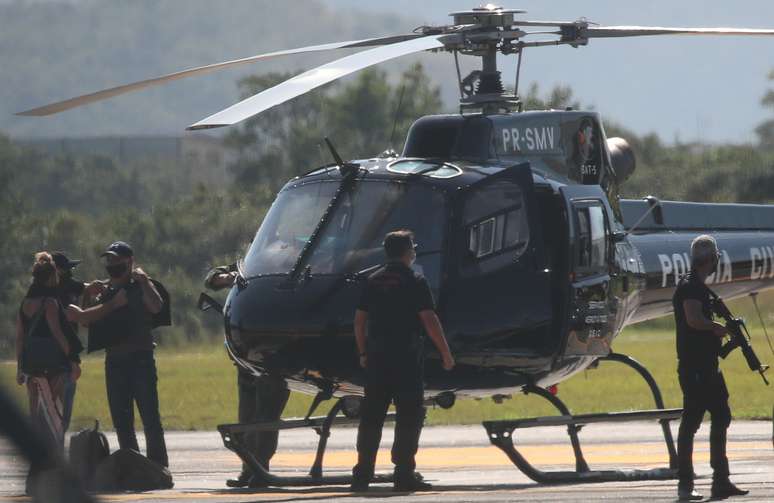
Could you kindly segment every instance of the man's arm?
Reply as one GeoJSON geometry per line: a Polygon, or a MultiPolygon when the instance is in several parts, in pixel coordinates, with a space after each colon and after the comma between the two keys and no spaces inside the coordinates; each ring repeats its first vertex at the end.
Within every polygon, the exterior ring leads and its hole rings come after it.
{"type": "Polygon", "coordinates": [[[713,321],[706,318],[702,310],[702,306],[701,302],[695,299],[685,299],[683,302],[683,306],[686,322],[690,327],[696,330],[708,331],[712,331],[716,336],[721,337],[725,336],[728,332],[724,325],[713,321]]]}
{"type": "Polygon", "coordinates": [[[143,302],[146,308],[150,313],[155,314],[159,313],[163,307],[163,299],[154,286],[145,272],[142,269],[138,268],[131,272],[135,280],[139,282],[142,290],[142,294],[143,302]]]}
{"type": "Polygon", "coordinates": [[[213,290],[219,290],[230,287],[232,286],[237,276],[236,265],[233,264],[228,266],[218,266],[209,271],[204,281],[205,288],[213,290]]]}
{"type": "Polygon", "coordinates": [[[443,368],[446,370],[450,370],[454,367],[455,363],[446,339],[439,319],[434,311],[427,309],[419,312],[419,316],[426,332],[432,341],[442,358],[443,368]]]}
{"type": "Polygon", "coordinates": [[[73,305],[68,306],[66,312],[68,321],[76,322],[82,325],[87,325],[100,320],[116,309],[125,305],[129,302],[125,289],[120,289],[113,298],[106,302],[86,309],[82,309],[77,306],[73,305]]]}
{"type": "Polygon", "coordinates": [[[368,312],[363,310],[357,309],[355,314],[354,325],[355,338],[359,356],[359,360],[361,367],[365,368],[367,363],[366,354],[366,335],[368,316],[368,312]]]}

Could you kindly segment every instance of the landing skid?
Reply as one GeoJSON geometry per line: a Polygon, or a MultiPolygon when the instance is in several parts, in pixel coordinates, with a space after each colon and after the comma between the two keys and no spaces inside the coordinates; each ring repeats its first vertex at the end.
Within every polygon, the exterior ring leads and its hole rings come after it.
{"type": "MultiPolygon", "coordinates": [[[[661,393],[651,374],[635,360],[625,355],[611,353],[597,361],[614,361],[622,363],[636,370],[649,386],[657,408],[652,410],[594,414],[572,415],[564,402],[544,389],[533,385],[526,386],[523,391],[541,396],[553,404],[562,415],[526,419],[489,421],[483,423],[491,443],[502,450],[519,469],[534,481],[546,484],[671,479],[676,478],[677,455],[669,423],[681,416],[682,409],[665,409],[661,393]],[[669,467],[645,470],[591,470],[583,455],[578,434],[583,425],[604,422],[624,422],[641,420],[655,420],[660,421],[669,458],[669,467]],[[566,426],[575,457],[575,471],[543,471],[533,466],[516,448],[514,430],[539,426],[566,426]]],[[[332,425],[357,425],[360,420],[338,414],[345,410],[345,398],[338,399],[326,416],[310,416],[321,402],[331,398],[331,393],[317,394],[305,418],[246,424],[226,424],[217,426],[225,446],[237,454],[251,470],[260,486],[291,487],[337,485],[349,485],[352,481],[352,475],[323,476],[323,459],[332,425]],[[244,444],[244,435],[249,432],[276,431],[299,428],[312,428],[320,435],[315,459],[308,475],[302,476],[277,476],[266,470],[244,444]]],[[[373,483],[392,483],[392,475],[375,475],[373,483]]],[[[395,417],[393,413],[387,415],[387,421],[394,421],[395,417]]]]}
{"type": "MultiPolygon", "coordinates": [[[[246,424],[224,424],[217,427],[226,448],[236,453],[252,472],[258,486],[293,487],[333,485],[349,485],[352,481],[352,475],[323,476],[323,459],[332,425],[358,425],[360,420],[338,415],[344,408],[346,398],[338,399],[326,416],[310,416],[321,402],[330,398],[329,394],[321,393],[316,396],[310,409],[305,418],[281,420],[273,422],[262,422],[246,424]],[[244,435],[249,432],[276,431],[299,428],[313,428],[319,436],[315,459],[308,475],[304,476],[278,476],[267,471],[257,460],[252,452],[244,445],[244,435]]],[[[373,479],[375,483],[392,483],[392,474],[388,475],[375,475],[373,479]]],[[[386,421],[394,421],[394,412],[387,415],[386,421]]]]}
{"type": "Polygon", "coordinates": [[[649,386],[654,398],[656,410],[609,413],[572,415],[567,407],[560,399],[544,389],[536,386],[527,386],[523,391],[528,394],[533,393],[546,399],[558,409],[561,415],[517,420],[487,421],[483,423],[492,444],[501,449],[522,472],[534,481],[545,484],[673,479],[677,476],[677,455],[669,423],[681,416],[682,409],[665,409],[661,393],[651,374],[637,361],[625,355],[613,353],[607,356],[599,358],[598,361],[616,361],[631,367],[643,377],[649,386]],[[592,423],[640,421],[641,420],[658,420],[661,424],[669,458],[669,467],[644,470],[591,470],[583,455],[578,434],[583,425],[592,423]],[[532,465],[516,448],[514,429],[544,426],[566,426],[572,446],[576,465],[575,471],[543,471],[532,465]]]}

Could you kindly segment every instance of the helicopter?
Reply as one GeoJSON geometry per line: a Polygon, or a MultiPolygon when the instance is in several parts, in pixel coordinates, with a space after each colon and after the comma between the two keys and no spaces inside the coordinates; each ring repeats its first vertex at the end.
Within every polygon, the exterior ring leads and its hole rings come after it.
{"type": "Polygon", "coordinates": [[[354,48],[366,49],[305,72],[189,126],[189,131],[230,126],[286,101],[369,66],[426,50],[453,54],[460,92],[459,113],[421,117],[410,127],[402,154],[387,151],[377,156],[345,161],[326,138],[334,162],[290,180],[279,192],[240,264],[237,279],[223,305],[203,294],[201,309],[214,308],[223,313],[226,348],[231,358],[248,372],[281,374],[293,390],[316,395],[305,419],[246,425],[220,425],[223,441],[271,485],[315,485],[347,482],[346,477],[322,477],[322,459],[331,426],[356,419],[364,379],[353,342],[353,309],[364,280],[384,261],[381,241],[386,232],[402,228],[413,230],[418,244],[416,267],[428,280],[458,365],[451,372],[443,371],[438,355],[429,350],[425,369],[426,399],[443,407],[452,407],[458,398],[500,398],[521,392],[536,394],[550,401],[561,413],[555,417],[484,422],[490,441],[506,453],[517,467],[537,482],[584,482],[675,477],[676,455],[669,422],[680,416],[680,409],[665,409],[657,383],[646,369],[630,357],[613,352],[612,343],[625,326],[669,314],[678,279],[691,270],[687,247],[698,233],[712,233],[721,249],[718,269],[707,281],[722,298],[731,299],[774,287],[774,205],[720,204],[620,199],[620,187],[636,168],[634,153],[624,138],[607,138],[599,113],[574,110],[524,111],[517,92],[522,56],[527,49],[566,45],[580,49],[593,39],[667,35],[719,35],[772,36],[774,30],[719,28],[683,28],[595,25],[584,19],[570,22],[521,20],[524,11],[488,5],[452,14],[452,25],[420,27],[415,33],[284,50],[182,71],[73,98],[19,113],[32,116],[48,115],[150,86],[225,68],[292,54],[354,48]],[[577,438],[583,424],[651,419],[661,423],[671,467],[636,471],[589,469],[577,438]],[[602,360],[627,364],[648,382],[656,409],[574,416],[550,388],[602,360]],[[312,427],[321,435],[310,477],[279,477],[265,471],[242,445],[241,436],[247,431],[312,427]],[[546,472],[531,465],[514,447],[514,429],[540,425],[567,426],[576,461],[576,471],[546,472]],[[497,68],[497,54],[516,56],[516,87],[508,93],[497,68]],[[462,76],[458,57],[480,57],[481,69],[462,76]],[[338,400],[326,417],[311,417],[318,404],[333,397],[338,400]]]}

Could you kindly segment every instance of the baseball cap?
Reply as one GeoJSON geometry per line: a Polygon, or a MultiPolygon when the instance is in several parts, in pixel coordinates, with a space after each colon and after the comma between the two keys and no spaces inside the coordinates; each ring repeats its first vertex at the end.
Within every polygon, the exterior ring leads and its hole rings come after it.
{"type": "Polygon", "coordinates": [[[82,262],[79,260],[70,260],[64,253],[60,251],[56,251],[51,254],[54,262],[57,268],[62,269],[71,269],[75,267],[82,262]]]}
{"type": "Polygon", "coordinates": [[[133,251],[130,245],[125,242],[121,241],[116,241],[107,247],[106,251],[99,255],[102,257],[110,255],[120,257],[133,257],[133,251]]]}

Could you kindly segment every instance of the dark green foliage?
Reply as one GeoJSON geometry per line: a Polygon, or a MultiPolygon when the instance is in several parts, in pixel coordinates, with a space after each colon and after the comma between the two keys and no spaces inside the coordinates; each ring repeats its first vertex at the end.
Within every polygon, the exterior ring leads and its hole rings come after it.
{"type": "MultiPolygon", "coordinates": [[[[110,242],[122,238],[135,248],[137,263],[166,286],[173,297],[173,328],[158,331],[164,345],[221,337],[221,320],[217,315],[200,313],[194,308],[206,272],[211,266],[230,263],[243,255],[277,190],[291,177],[332,161],[329,152],[318,147],[325,135],[331,136],[343,156],[372,156],[387,148],[401,91],[405,88],[395,134],[396,148],[400,148],[410,123],[419,115],[440,111],[439,90],[431,85],[419,64],[405,72],[397,84],[391,86],[384,71],[365,72],[341,87],[329,87],[272,109],[229,133],[227,142],[238,149],[239,156],[231,168],[233,178],[208,187],[194,180],[203,179],[183,163],[147,160],[124,163],[102,156],[51,156],[18,146],[0,135],[0,251],[0,347],[0,356],[12,355],[15,312],[29,282],[29,272],[34,252],[41,250],[65,250],[71,257],[85,260],[76,275],[85,280],[106,277],[98,256],[110,242]]],[[[273,74],[246,78],[240,83],[244,94],[249,96],[284,79],[287,75],[273,74]]]]}

